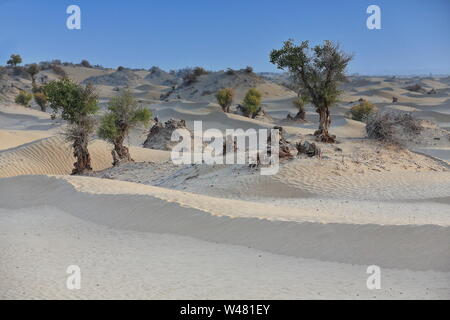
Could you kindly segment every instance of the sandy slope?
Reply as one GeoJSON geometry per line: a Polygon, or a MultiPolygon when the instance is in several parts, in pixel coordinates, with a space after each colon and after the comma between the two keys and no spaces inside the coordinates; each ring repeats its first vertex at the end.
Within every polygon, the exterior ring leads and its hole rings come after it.
{"type": "Polygon", "coordinates": [[[47,206],[32,209],[12,210],[0,209],[0,249],[2,260],[0,267],[0,299],[30,298],[57,299],[187,299],[304,299],[366,299],[385,298],[389,299],[406,298],[431,299],[448,298],[449,286],[449,273],[430,271],[413,271],[382,268],[382,290],[367,290],[366,285],[366,266],[345,264],[284,256],[246,247],[209,242],[175,235],[133,231],[108,227],[83,220],[61,210],[47,206]],[[81,290],[67,290],[65,285],[67,277],[66,268],[73,263],[81,267],[81,290]]]}
{"type": "MultiPolygon", "coordinates": [[[[381,108],[409,111],[423,118],[435,120],[443,127],[450,123],[449,84],[442,79],[392,79],[377,77],[360,77],[346,84],[342,103],[332,109],[332,132],[338,135],[339,145],[322,146],[322,159],[299,158],[283,164],[277,175],[265,177],[245,166],[212,166],[200,165],[176,167],[169,162],[169,152],[139,148],[144,132],[135,130],[130,138],[132,157],[138,162],[111,169],[111,146],[96,139],[90,146],[94,169],[101,170],[96,177],[68,177],[74,161],[70,147],[57,135],[61,123],[49,120],[49,114],[11,104],[0,106],[0,262],[0,298],[353,298],[450,298],[450,174],[448,165],[424,154],[447,160],[450,147],[445,139],[414,147],[420,154],[406,150],[392,149],[365,139],[364,124],[344,118],[344,113],[362,96],[381,108]],[[72,264],[79,264],[83,273],[83,290],[74,292],[65,288],[65,269],[72,264]],[[369,291],[365,286],[367,265],[378,264],[382,269],[382,291],[369,291]],[[426,91],[434,87],[438,93],[431,95],[404,89],[419,82],[426,91]],[[392,96],[399,97],[399,103],[392,104],[392,96]]],[[[207,91],[226,84],[218,73],[202,77],[193,88],[179,88],[180,98],[149,106],[162,121],[172,118],[184,118],[191,129],[194,120],[203,120],[204,129],[268,128],[283,124],[288,140],[304,140],[317,128],[317,115],[311,106],[307,107],[307,123],[297,123],[284,120],[288,112],[294,113],[292,93],[275,84],[256,81],[266,93],[264,107],[273,120],[264,121],[250,119],[234,114],[223,114],[207,91]]],[[[133,71],[130,90],[145,103],[155,100],[165,87],[153,82],[147,71],[133,71]]],[[[107,81],[99,86],[102,105],[117,92],[109,81],[114,71],[70,67],[65,70],[79,82],[91,77],[107,81]]]]}
{"type": "MultiPolygon", "coordinates": [[[[292,297],[359,297],[448,297],[450,262],[448,238],[450,234],[450,228],[428,225],[406,226],[390,226],[277,221],[238,217],[232,218],[215,216],[194,207],[181,193],[124,182],[109,182],[102,179],[83,177],[35,177],[12,178],[0,180],[2,195],[2,225],[17,225],[13,230],[3,232],[2,251],[7,258],[8,266],[19,263],[20,269],[7,268],[0,278],[6,285],[1,295],[13,297],[33,295],[43,297],[122,297],[187,298],[198,297],[216,287],[220,288],[213,296],[218,298],[263,297],[269,298],[292,297]],[[151,285],[149,281],[163,271],[164,261],[182,274],[194,272],[203,260],[207,267],[208,272],[200,277],[204,280],[197,290],[186,291],[176,284],[176,278],[163,278],[151,285]],[[64,288],[62,280],[65,266],[77,263],[86,269],[86,290],[73,294],[64,288]],[[375,293],[364,289],[366,276],[363,271],[368,264],[379,264],[386,276],[383,290],[375,293]],[[11,286],[12,279],[30,278],[31,262],[37,259],[49,267],[37,272],[46,284],[44,290],[38,286],[24,287],[24,280],[18,280],[20,291],[11,286]],[[259,265],[262,270],[247,280],[251,289],[247,290],[242,286],[230,296],[226,279],[244,280],[247,272],[238,272],[253,265],[252,269],[259,265]],[[338,275],[342,275],[338,282],[344,287],[323,291],[324,287],[336,281],[338,275]],[[64,241],[48,248],[45,244],[62,237],[64,241]],[[270,274],[280,274],[284,280],[271,281],[270,274]],[[23,195],[33,192],[38,196],[23,201],[23,195]],[[137,278],[141,279],[138,289],[129,287],[137,278]],[[27,251],[27,255],[13,255],[13,250],[27,251]],[[227,269],[221,262],[225,255],[231,269],[227,269]],[[23,236],[20,246],[15,240],[19,231],[23,236]],[[139,263],[129,264],[128,256],[138,259],[139,263]],[[112,280],[119,275],[124,278],[118,283],[112,280]],[[415,270],[411,271],[394,271],[389,268],[415,270]],[[213,259],[218,251],[223,258],[213,259]],[[164,196],[173,197],[171,201],[163,200],[164,196]],[[309,281],[306,277],[307,273],[313,276],[309,281]],[[189,236],[186,241],[178,236],[189,236]],[[177,236],[167,236],[159,234],[173,234],[177,236]],[[334,276],[322,276],[324,272],[334,276]],[[116,289],[126,283],[122,290],[116,289]],[[16,211],[21,208],[35,208],[16,211]],[[48,252],[42,256],[41,250],[48,252]],[[268,289],[258,292],[263,287],[268,289]]],[[[235,209],[225,201],[221,203],[230,214],[235,209]]],[[[183,282],[187,285],[196,278],[187,277],[183,282]]],[[[211,206],[205,199],[196,200],[211,206]]],[[[265,207],[266,212],[274,213],[273,209],[265,207]]]]}
{"type": "MultiPolygon", "coordinates": [[[[43,139],[0,152],[0,177],[6,177],[30,174],[70,174],[73,168],[73,164],[75,160],[72,154],[71,147],[59,136],[52,137],[43,139]]],[[[96,140],[91,143],[89,148],[92,158],[93,170],[101,170],[110,167],[112,162],[111,150],[112,146],[103,141],[96,140]]],[[[159,150],[153,150],[136,147],[131,147],[130,152],[133,158],[137,161],[152,161],[154,162],[165,161],[169,159],[170,153],[159,150]]]]}

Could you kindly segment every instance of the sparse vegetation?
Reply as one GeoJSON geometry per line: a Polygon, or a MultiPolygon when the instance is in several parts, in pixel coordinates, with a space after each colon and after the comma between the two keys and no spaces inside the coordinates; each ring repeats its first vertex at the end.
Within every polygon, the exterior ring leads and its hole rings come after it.
{"type": "Polygon", "coordinates": [[[27,92],[23,90],[21,90],[15,99],[15,103],[19,104],[26,107],[30,107],[30,103],[32,99],[32,94],[27,92]]]}
{"type": "Polygon", "coordinates": [[[407,90],[413,92],[418,92],[422,91],[422,86],[419,84],[416,84],[406,87],[407,90]]]}
{"type": "Polygon", "coordinates": [[[7,62],[7,64],[14,67],[22,63],[22,59],[20,55],[18,54],[12,54],[7,62]]]}
{"type": "Polygon", "coordinates": [[[47,106],[48,101],[46,95],[42,92],[35,92],[34,94],[34,98],[36,102],[39,106],[41,110],[41,111],[46,112],[47,106]]]}
{"type": "Polygon", "coordinates": [[[193,71],[194,75],[198,77],[202,75],[205,75],[209,73],[208,71],[201,67],[195,67],[193,71]]]}
{"type": "Polygon", "coordinates": [[[82,66],[88,68],[92,68],[92,67],[89,61],[87,60],[82,60],[80,64],[82,66]]]}
{"type": "Polygon", "coordinates": [[[40,69],[39,65],[35,64],[32,64],[26,68],[26,71],[30,74],[32,81],[33,84],[35,84],[35,77],[40,71],[40,69]]]}
{"type": "Polygon", "coordinates": [[[330,41],[325,41],[323,45],[318,45],[310,49],[308,41],[304,41],[298,46],[294,44],[293,40],[288,40],[280,50],[272,50],[270,57],[270,61],[280,69],[288,70],[299,85],[301,94],[309,97],[316,110],[319,115],[319,129],[314,133],[320,141],[330,143],[335,142],[335,137],[329,134],[329,129],[331,122],[331,118],[329,109],[337,102],[340,92],[338,89],[338,84],[346,79],[345,72],[348,64],[351,60],[352,56],[342,52],[337,44],[334,44],[330,41]]]}
{"type": "Polygon", "coordinates": [[[130,129],[139,125],[147,125],[150,120],[152,115],[149,110],[139,106],[138,102],[132,95],[130,91],[124,90],[119,96],[115,97],[110,100],[107,113],[102,117],[100,126],[98,130],[99,137],[113,144],[114,148],[112,152],[113,158],[113,165],[115,166],[121,163],[133,161],[130,155],[129,150],[123,143],[128,134],[130,129]]]}
{"type": "Polygon", "coordinates": [[[236,73],[236,71],[231,68],[228,68],[226,72],[227,75],[235,75],[236,73]]]}
{"type": "Polygon", "coordinates": [[[366,122],[370,115],[376,112],[377,112],[377,110],[376,106],[368,101],[363,100],[360,104],[353,106],[350,110],[349,114],[350,118],[357,121],[366,122]]]}
{"type": "Polygon", "coordinates": [[[250,66],[248,66],[243,70],[247,73],[252,73],[253,72],[253,68],[250,66]]]}
{"type": "Polygon", "coordinates": [[[244,115],[250,118],[255,118],[257,115],[261,110],[261,100],[262,96],[260,92],[256,89],[254,88],[250,88],[252,89],[249,89],[244,98],[242,103],[244,115]]]}
{"type": "Polygon", "coordinates": [[[372,113],[368,118],[366,128],[367,134],[369,138],[376,139],[385,142],[395,144],[401,144],[404,139],[411,139],[422,131],[420,120],[415,119],[410,113],[395,111],[387,111],[383,112],[372,113]]]}
{"type": "Polygon", "coordinates": [[[62,78],[64,79],[52,81],[44,86],[44,92],[50,104],[55,113],[61,110],[61,117],[70,123],[65,132],[66,140],[71,142],[76,160],[72,174],[83,174],[92,171],[91,163],[91,159],[88,148],[88,144],[92,135],[95,130],[95,120],[94,116],[98,109],[98,99],[94,87],[90,84],[83,86],[78,84],[67,78],[62,78]]]}
{"type": "Polygon", "coordinates": [[[59,65],[53,64],[55,65],[51,65],[51,68],[55,74],[59,76],[60,78],[64,78],[67,77],[67,74],[61,66],[59,65]]]}
{"type": "Polygon", "coordinates": [[[221,107],[224,112],[228,113],[230,112],[230,108],[232,104],[234,96],[234,90],[231,88],[226,88],[219,90],[216,95],[217,101],[218,103],[221,107]]]}
{"type": "Polygon", "coordinates": [[[305,106],[309,101],[309,100],[308,96],[301,96],[293,100],[293,104],[296,109],[298,109],[298,113],[297,114],[294,118],[296,120],[305,120],[306,113],[305,110],[305,106]]]}

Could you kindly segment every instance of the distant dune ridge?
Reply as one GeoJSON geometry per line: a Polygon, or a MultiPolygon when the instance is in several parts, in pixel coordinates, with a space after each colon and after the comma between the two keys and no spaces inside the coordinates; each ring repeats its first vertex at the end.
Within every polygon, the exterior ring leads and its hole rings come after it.
{"type": "MultiPolygon", "coordinates": [[[[187,129],[193,130],[193,121],[202,121],[203,129],[269,129],[281,125],[294,157],[290,160],[282,159],[279,172],[271,176],[261,176],[258,168],[241,165],[173,165],[169,151],[143,148],[143,144],[152,125],[133,129],[125,142],[135,162],[112,167],[111,145],[94,136],[89,146],[94,172],[88,176],[69,176],[75,160],[70,146],[60,134],[66,124],[59,119],[53,120],[34,103],[29,109],[12,102],[20,89],[31,91],[31,79],[24,75],[14,76],[9,68],[0,78],[0,240],[0,298],[62,298],[66,299],[97,298],[189,299],[193,298],[238,299],[319,298],[449,299],[450,292],[450,82],[448,77],[352,76],[341,87],[344,92],[339,103],[331,109],[331,133],[337,136],[338,144],[326,144],[315,141],[312,134],[317,128],[318,115],[310,104],[306,105],[306,122],[288,120],[286,115],[298,113],[292,102],[298,95],[291,90],[285,74],[255,73],[250,69],[215,71],[200,75],[192,83],[182,80],[187,70],[167,72],[156,67],[146,70],[94,68],[60,64],[61,69],[76,82],[96,84],[102,115],[110,98],[126,88],[162,123],[171,119],[185,120],[187,129]],[[349,110],[363,101],[371,101],[381,112],[407,112],[420,119],[421,131],[414,135],[401,131],[396,138],[399,143],[393,145],[367,138],[366,123],[349,119],[349,110]],[[235,111],[249,88],[257,88],[262,93],[262,107],[267,117],[251,119],[235,111]],[[83,271],[82,291],[70,291],[65,288],[66,267],[77,263],[83,271]],[[216,91],[233,87],[235,94],[230,113],[223,113],[215,98],[216,91]],[[366,286],[368,265],[379,265],[382,271],[382,289],[370,291],[366,286]],[[316,142],[322,156],[310,157],[296,152],[295,143],[316,142]]],[[[53,68],[47,68],[36,75],[50,81],[59,77],[53,68]]]]}

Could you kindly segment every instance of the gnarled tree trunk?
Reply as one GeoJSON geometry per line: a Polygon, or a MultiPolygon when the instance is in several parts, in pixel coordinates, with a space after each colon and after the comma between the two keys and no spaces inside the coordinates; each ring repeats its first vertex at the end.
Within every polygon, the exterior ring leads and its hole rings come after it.
{"type": "Polygon", "coordinates": [[[112,150],[113,162],[113,166],[128,162],[132,162],[134,161],[131,157],[128,147],[124,146],[124,141],[126,134],[126,129],[122,128],[121,133],[114,143],[114,149],[112,150]]]}
{"type": "Polygon", "coordinates": [[[313,134],[318,137],[319,141],[327,143],[332,143],[336,142],[335,137],[335,136],[329,134],[329,128],[331,123],[331,119],[329,109],[328,107],[318,108],[319,118],[319,129],[313,134]]]}
{"type": "Polygon", "coordinates": [[[71,175],[85,174],[92,171],[91,158],[88,149],[88,141],[87,137],[82,136],[76,138],[72,145],[74,150],[74,157],[76,158],[76,162],[74,164],[74,168],[71,175]]]}

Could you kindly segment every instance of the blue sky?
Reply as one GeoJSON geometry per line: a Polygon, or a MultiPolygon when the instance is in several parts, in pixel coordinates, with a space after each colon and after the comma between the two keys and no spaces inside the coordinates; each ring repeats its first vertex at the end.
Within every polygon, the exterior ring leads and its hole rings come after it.
{"type": "Polygon", "coordinates": [[[82,59],[109,67],[123,66],[148,68],[156,65],[168,70],[199,65],[212,70],[253,66],[256,71],[277,71],[269,62],[268,56],[271,49],[281,47],[282,42],[290,38],[318,43],[324,40],[339,41],[344,49],[356,55],[349,68],[349,72],[364,74],[450,74],[450,0],[325,0],[321,1],[289,0],[170,0],[142,0],[120,1],[92,0],[0,0],[0,60],[3,65],[11,53],[21,53],[25,63],[55,59],[78,62],[82,59]],[[82,30],[68,30],[66,26],[66,8],[72,4],[80,5],[82,15],[82,30]],[[371,3],[381,7],[382,30],[370,30],[366,28],[367,8],[371,3]]]}

